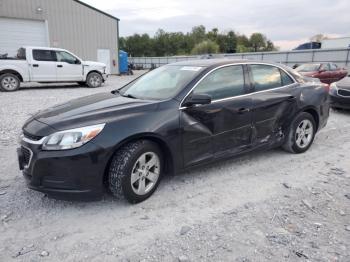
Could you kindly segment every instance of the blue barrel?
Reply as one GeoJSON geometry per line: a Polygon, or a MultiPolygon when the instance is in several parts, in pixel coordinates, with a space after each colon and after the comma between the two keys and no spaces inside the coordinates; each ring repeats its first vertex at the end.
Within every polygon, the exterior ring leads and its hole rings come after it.
{"type": "Polygon", "coordinates": [[[128,53],[122,50],[119,50],[119,70],[121,74],[123,73],[127,73],[128,71],[128,53]]]}

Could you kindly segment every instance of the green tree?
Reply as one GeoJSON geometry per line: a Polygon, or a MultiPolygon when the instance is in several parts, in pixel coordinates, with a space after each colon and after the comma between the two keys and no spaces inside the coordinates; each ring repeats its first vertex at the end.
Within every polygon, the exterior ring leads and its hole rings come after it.
{"type": "Polygon", "coordinates": [[[209,54],[218,53],[219,49],[219,48],[218,44],[217,44],[211,40],[205,40],[195,45],[191,52],[191,54],[196,55],[205,54],[209,54]]]}
{"type": "Polygon", "coordinates": [[[266,45],[266,49],[265,47],[264,51],[278,51],[279,49],[278,47],[274,46],[273,42],[269,40],[267,40],[266,45]]]}
{"type": "Polygon", "coordinates": [[[262,33],[255,33],[250,36],[250,38],[243,34],[238,34],[232,30],[224,32],[220,32],[218,28],[214,28],[207,32],[205,27],[201,25],[192,28],[191,32],[185,34],[181,32],[167,32],[160,28],[152,38],[147,34],[136,34],[126,37],[121,37],[119,43],[120,49],[127,51],[132,56],[162,56],[187,55],[193,52],[198,53],[200,50],[200,53],[214,53],[219,52],[223,53],[269,51],[273,51],[277,50],[272,41],[268,40],[262,33]]]}
{"type": "Polygon", "coordinates": [[[206,33],[206,29],[203,25],[199,25],[192,28],[191,36],[195,44],[197,44],[203,41],[207,38],[206,33]]]}
{"type": "Polygon", "coordinates": [[[255,52],[257,52],[263,50],[265,47],[266,49],[266,38],[263,34],[259,33],[253,33],[250,37],[249,41],[251,46],[255,52]]]}

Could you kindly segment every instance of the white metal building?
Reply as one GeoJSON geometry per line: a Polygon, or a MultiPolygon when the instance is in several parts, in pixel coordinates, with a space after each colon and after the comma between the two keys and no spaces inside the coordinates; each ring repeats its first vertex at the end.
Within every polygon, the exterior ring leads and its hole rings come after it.
{"type": "Polygon", "coordinates": [[[22,46],[34,46],[57,47],[67,49],[77,55],[84,60],[91,60],[106,63],[110,73],[115,74],[119,73],[118,66],[118,41],[119,19],[115,17],[77,0],[0,0],[0,54],[8,53],[10,55],[15,55],[18,48],[22,46]]]}

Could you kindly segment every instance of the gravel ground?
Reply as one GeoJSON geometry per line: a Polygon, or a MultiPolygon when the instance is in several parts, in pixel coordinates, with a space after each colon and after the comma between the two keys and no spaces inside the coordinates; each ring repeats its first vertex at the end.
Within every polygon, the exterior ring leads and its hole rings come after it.
{"type": "Polygon", "coordinates": [[[33,112],[70,99],[94,93],[113,90],[131,80],[132,76],[110,77],[102,88],[94,89],[83,88],[73,85],[47,86],[29,85],[16,93],[0,93],[0,135],[0,261],[178,261],[350,261],[350,138],[350,112],[332,110],[328,125],[317,136],[313,146],[306,154],[294,155],[278,149],[246,155],[242,157],[221,162],[180,175],[165,178],[154,195],[143,203],[132,205],[106,195],[102,201],[89,203],[60,201],[49,199],[44,195],[27,189],[18,167],[15,152],[18,137],[22,124],[33,112]]]}

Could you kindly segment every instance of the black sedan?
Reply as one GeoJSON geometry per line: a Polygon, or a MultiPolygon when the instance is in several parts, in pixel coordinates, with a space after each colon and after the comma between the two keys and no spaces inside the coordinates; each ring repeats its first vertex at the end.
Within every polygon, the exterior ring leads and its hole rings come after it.
{"type": "Polygon", "coordinates": [[[331,105],[333,108],[346,109],[350,109],[350,75],[341,80],[330,85],[330,91],[331,105]]]}
{"type": "Polygon", "coordinates": [[[286,150],[293,153],[303,153],[310,147],[318,130],[326,125],[329,114],[328,91],[323,84],[309,82],[292,70],[279,64],[222,59],[218,59],[181,62],[163,66],[148,73],[119,89],[109,93],[102,93],[73,100],[37,113],[24,124],[21,146],[18,150],[19,163],[30,188],[45,193],[54,198],[74,198],[93,199],[100,198],[107,188],[115,196],[125,198],[133,203],[143,201],[155,191],[163,175],[177,173],[199,165],[212,163],[220,159],[235,156],[255,150],[268,149],[282,146],[286,150]]]}

